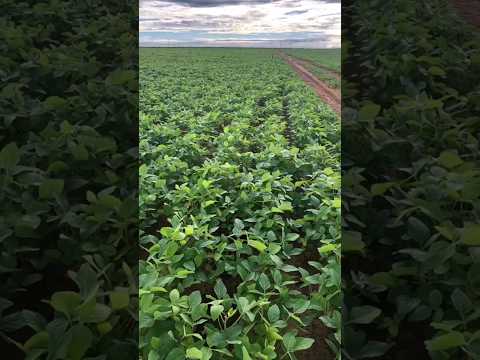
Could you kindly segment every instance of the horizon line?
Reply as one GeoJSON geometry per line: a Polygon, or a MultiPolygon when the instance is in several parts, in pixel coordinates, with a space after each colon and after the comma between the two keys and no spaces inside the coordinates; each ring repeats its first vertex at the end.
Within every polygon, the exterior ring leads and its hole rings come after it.
{"type": "Polygon", "coordinates": [[[211,49],[219,48],[223,48],[246,49],[309,49],[316,50],[314,49],[323,50],[341,50],[341,47],[258,47],[260,46],[255,47],[251,46],[167,46],[163,45],[155,46],[151,46],[139,45],[139,48],[153,48],[151,49],[160,48],[213,48],[211,49]]]}

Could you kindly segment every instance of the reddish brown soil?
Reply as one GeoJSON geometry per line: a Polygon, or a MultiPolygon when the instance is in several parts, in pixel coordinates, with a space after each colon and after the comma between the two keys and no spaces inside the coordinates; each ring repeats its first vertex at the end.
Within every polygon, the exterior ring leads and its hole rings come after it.
{"type": "Polygon", "coordinates": [[[305,66],[312,65],[323,70],[330,76],[335,78],[340,81],[341,79],[341,75],[339,71],[334,70],[310,60],[298,58],[295,58],[299,63],[305,67],[305,66]]]}
{"type": "MultiPolygon", "coordinates": [[[[303,80],[310,86],[311,86],[318,96],[334,110],[337,114],[341,114],[341,96],[339,90],[331,89],[322,81],[315,77],[312,73],[307,70],[305,66],[311,62],[301,59],[297,59],[289,56],[282,52],[279,52],[279,56],[284,59],[303,80]]],[[[310,349],[298,353],[296,357],[300,360],[332,360],[334,356],[325,340],[330,335],[330,331],[319,319],[315,319],[309,326],[305,327],[299,335],[315,339],[314,343],[310,349]]],[[[302,267],[308,267],[309,254],[305,253],[301,256],[296,257],[295,265],[302,267]]],[[[340,80],[340,74],[317,64],[311,63],[326,70],[335,77],[340,80]]],[[[308,292],[307,288],[298,290],[308,292]]]]}
{"type": "MultiPolygon", "coordinates": [[[[324,325],[320,319],[314,319],[311,324],[301,329],[298,336],[313,338],[315,341],[311,348],[307,350],[296,353],[298,360],[333,360],[335,357],[325,340],[327,337],[332,335],[332,331],[324,325]]],[[[307,263],[318,260],[318,255],[317,250],[313,251],[308,250],[293,258],[291,262],[292,266],[308,269],[310,265],[307,263]]],[[[309,296],[311,292],[315,291],[314,287],[295,287],[295,289],[303,293],[304,295],[309,296]]],[[[295,325],[290,328],[295,330],[295,325]]]]}
{"type": "Polygon", "coordinates": [[[329,334],[329,329],[324,326],[320,319],[315,319],[311,325],[305,328],[305,334],[299,334],[299,336],[304,336],[309,337],[315,339],[314,343],[310,349],[297,353],[297,358],[300,360],[333,360],[334,357],[327,344],[324,340],[329,334]]]}
{"type": "Polygon", "coordinates": [[[450,0],[461,16],[465,18],[465,20],[476,27],[480,28],[480,0],[450,0]]]}
{"type": "Polygon", "coordinates": [[[335,357],[333,353],[331,352],[329,347],[325,340],[330,334],[330,330],[326,327],[323,324],[320,319],[314,319],[310,325],[306,326],[299,330],[297,325],[289,324],[288,326],[288,330],[293,330],[298,331],[297,336],[304,337],[313,338],[315,341],[309,349],[301,351],[295,353],[297,360],[333,360],[335,357]]]}
{"type": "Polygon", "coordinates": [[[313,88],[316,94],[338,114],[342,113],[341,112],[341,97],[339,89],[332,89],[328,87],[325,83],[317,78],[302,65],[300,60],[295,59],[289,56],[284,53],[280,53],[280,55],[293,69],[302,79],[306,83],[313,88]]]}

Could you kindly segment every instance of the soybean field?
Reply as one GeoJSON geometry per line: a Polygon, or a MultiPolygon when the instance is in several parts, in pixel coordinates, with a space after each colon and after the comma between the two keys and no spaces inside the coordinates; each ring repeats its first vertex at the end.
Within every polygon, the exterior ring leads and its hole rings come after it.
{"type": "Polygon", "coordinates": [[[141,358],[145,360],[182,359],[339,359],[341,293],[340,288],[340,119],[291,68],[275,49],[243,49],[143,48],[140,52],[140,240],[143,253],[140,265],[140,336],[141,358]]]}

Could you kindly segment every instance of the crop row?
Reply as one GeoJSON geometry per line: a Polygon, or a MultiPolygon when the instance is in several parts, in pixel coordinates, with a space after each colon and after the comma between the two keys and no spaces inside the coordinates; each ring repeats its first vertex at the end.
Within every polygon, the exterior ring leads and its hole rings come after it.
{"type": "MultiPolygon", "coordinates": [[[[337,117],[270,51],[212,50],[164,50],[144,50],[141,72],[140,130],[140,189],[141,243],[145,250],[145,258],[140,265],[140,309],[141,351],[145,359],[213,358],[273,359],[286,354],[293,358],[297,352],[322,345],[323,339],[315,339],[312,329],[320,325],[339,330],[339,206],[339,126],[337,117]]],[[[339,339],[338,331],[337,338],[326,339],[335,352],[339,339]]]]}

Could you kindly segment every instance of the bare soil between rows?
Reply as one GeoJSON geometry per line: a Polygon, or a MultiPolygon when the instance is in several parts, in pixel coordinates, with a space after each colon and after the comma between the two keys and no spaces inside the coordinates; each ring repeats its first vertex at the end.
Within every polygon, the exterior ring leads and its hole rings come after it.
{"type": "Polygon", "coordinates": [[[279,56],[284,59],[301,78],[307,84],[313,89],[318,96],[338,114],[341,115],[341,95],[339,89],[332,89],[324,82],[320,80],[309,71],[305,67],[302,63],[303,60],[299,60],[289,56],[280,51],[279,56]]]}
{"type": "MultiPolygon", "coordinates": [[[[338,114],[341,114],[341,102],[340,91],[329,88],[327,84],[320,80],[305,68],[307,62],[304,60],[293,58],[280,51],[279,56],[287,62],[292,68],[302,79],[306,84],[313,88],[316,94],[338,114]]],[[[332,360],[334,356],[325,340],[331,332],[319,319],[315,319],[309,326],[305,327],[299,335],[313,338],[315,341],[311,348],[296,355],[299,360],[332,360]]],[[[309,260],[314,260],[309,257],[314,254],[307,252],[295,259],[295,266],[304,267],[308,267],[309,260]]],[[[302,289],[308,293],[309,289],[302,289]]],[[[329,70],[329,74],[335,74],[329,70]]],[[[335,75],[339,77],[339,73],[335,75]]]]}
{"type": "Polygon", "coordinates": [[[450,0],[453,6],[464,19],[475,27],[480,28],[480,0],[450,0]]]}

